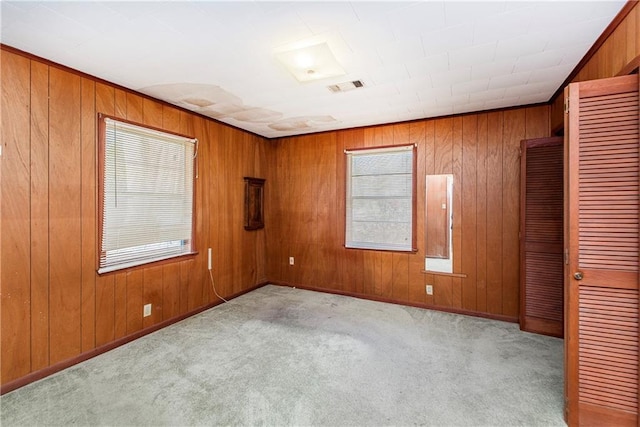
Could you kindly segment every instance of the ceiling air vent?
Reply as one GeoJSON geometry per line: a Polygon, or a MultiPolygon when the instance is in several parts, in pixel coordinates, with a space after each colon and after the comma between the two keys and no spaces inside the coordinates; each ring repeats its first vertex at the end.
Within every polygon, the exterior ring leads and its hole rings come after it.
{"type": "Polygon", "coordinates": [[[361,80],[353,80],[355,81],[350,81],[327,86],[330,91],[334,93],[343,92],[363,87],[365,86],[361,80]]]}

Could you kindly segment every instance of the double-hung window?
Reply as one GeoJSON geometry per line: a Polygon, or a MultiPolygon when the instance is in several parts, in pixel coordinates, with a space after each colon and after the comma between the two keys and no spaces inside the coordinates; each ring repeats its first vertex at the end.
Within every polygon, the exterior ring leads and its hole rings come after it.
{"type": "Polygon", "coordinates": [[[345,247],[352,248],[403,251],[413,251],[415,246],[414,226],[415,222],[415,145],[368,149],[346,150],[347,169],[346,174],[346,210],[345,247]]]}
{"type": "Polygon", "coordinates": [[[100,156],[99,179],[100,228],[98,273],[103,273],[176,257],[194,252],[193,217],[194,168],[197,140],[117,120],[100,115],[100,156]]]}

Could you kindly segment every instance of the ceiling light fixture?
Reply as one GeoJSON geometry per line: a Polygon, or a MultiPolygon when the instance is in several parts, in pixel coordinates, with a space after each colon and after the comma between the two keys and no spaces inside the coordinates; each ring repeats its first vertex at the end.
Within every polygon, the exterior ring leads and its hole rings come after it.
{"type": "Polygon", "coordinates": [[[336,60],[326,42],[306,47],[275,53],[278,59],[298,81],[304,82],[345,75],[345,71],[336,60]]]}

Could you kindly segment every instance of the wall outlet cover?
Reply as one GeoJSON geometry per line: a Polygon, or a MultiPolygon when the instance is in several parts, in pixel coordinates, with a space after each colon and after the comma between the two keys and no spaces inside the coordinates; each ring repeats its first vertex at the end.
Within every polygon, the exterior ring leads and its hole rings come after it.
{"type": "Polygon", "coordinates": [[[152,304],[145,304],[144,306],[143,313],[143,317],[146,317],[151,315],[152,309],[152,304]]]}

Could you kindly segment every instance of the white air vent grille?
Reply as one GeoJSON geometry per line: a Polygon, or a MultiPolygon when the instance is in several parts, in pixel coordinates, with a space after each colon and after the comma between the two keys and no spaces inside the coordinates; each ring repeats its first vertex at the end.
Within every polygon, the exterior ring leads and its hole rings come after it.
{"type": "Polygon", "coordinates": [[[352,90],[364,87],[364,83],[360,80],[356,80],[350,81],[327,86],[330,91],[334,93],[343,92],[352,90]]]}

